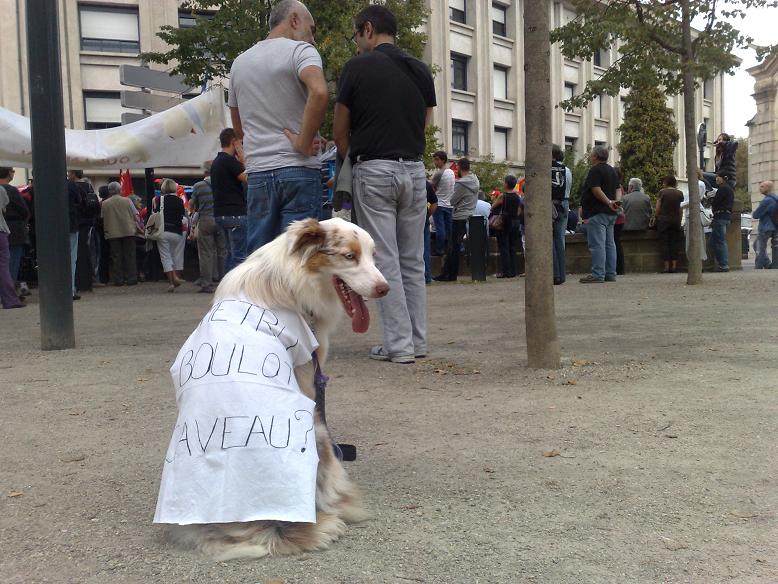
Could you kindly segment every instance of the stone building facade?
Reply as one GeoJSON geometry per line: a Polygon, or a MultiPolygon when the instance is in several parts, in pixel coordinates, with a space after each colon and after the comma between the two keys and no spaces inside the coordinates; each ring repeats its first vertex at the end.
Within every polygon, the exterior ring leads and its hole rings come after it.
{"type": "MultiPolygon", "coordinates": [[[[439,106],[435,111],[434,123],[441,129],[440,138],[446,150],[454,155],[485,156],[491,154],[520,170],[525,160],[524,127],[522,12],[523,0],[427,0],[430,13],[425,26],[428,37],[425,59],[438,69],[435,80],[439,106]]],[[[192,26],[191,16],[180,8],[180,0],[51,0],[59,3],[62,75],[64,82],[65,121],[68,128],[93,129],[119,124],[123,110],[119,100],[119,64],[139,64],[139,52],[165,49],[156,34],[161,25],[192,26]]],[[[25,0],[6,0],[9,7],[0,23],[0,106],[27,116],[28,104],[26,24],[25,0]]],[[[617,129],[623,116],[623,99],[603,96],[586,108],[572,112],[553,109],[553,140],[581,153],[599,142],[615,148],[618,141],[617,129]]],[[[555,104],[583,88],[586,81],[602,73],[615,56],[612,51],[603,51],[590,62],[563,59],[558,47],[552,47],[552,100],[555,104]]],[[[696,95],[696,118],[707,121],[709,139],[715,137],[723,127],[722,77],[705,82],[696,95]]],[[[550,2],[551,27],[561,25],[575,16],[570,7],[559,1],[550,2]]],[[[196,177],[199,169],[158,169],[157,176],[196,177]]],[[[681,97],[670,97],[667,103],[676,113],[679,134],[683,137],[681,97]]],[[[684,172],[683,153],[680,147],[674,152],[680,176],[684,172]]],[[[116,172],[94,172],[98,183],[116,172]]]]}
{"type": "Polygon", "coordinates": [[[778,53],[775,53],[760,64],[747,70],[755,78],[754,95],[758,113],[748,122],[749,130],[749,188],[752,198],[752,205],[755,209],[762,197],[758,190],[758,184],[764,180],[771,180],[778,183],[778,53]]]}

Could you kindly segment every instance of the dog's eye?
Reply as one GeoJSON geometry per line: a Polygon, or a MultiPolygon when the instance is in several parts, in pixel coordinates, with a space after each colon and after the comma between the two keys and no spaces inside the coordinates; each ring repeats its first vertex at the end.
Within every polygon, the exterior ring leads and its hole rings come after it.
{"type": "Polygon", "coordinates": [[[346,259],[349,260],[354,260],[356,257],[354,253],[350,252],[343,254],[346,259]]]}

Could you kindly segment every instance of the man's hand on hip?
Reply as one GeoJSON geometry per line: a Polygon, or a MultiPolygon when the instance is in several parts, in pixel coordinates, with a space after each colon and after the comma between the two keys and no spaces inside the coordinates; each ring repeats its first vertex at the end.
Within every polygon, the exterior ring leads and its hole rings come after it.
{"type": "Polygon", "coordinates": [[[326,148],[327,140],[317,135],[309,144],[301,144],[301,135],[293,132],[288,129],[284,129],[284,133],[296,151],[305,156],[315,156],[321,153],[326,148]]]}

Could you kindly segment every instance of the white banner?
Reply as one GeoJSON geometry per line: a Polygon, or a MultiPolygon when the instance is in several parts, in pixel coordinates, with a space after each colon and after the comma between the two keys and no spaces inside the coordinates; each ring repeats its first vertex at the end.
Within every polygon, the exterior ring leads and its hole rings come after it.
{"type": "MultiPolygon", "coordinates": [[[[225,108],[222,88],[218,86],[182,104],[134,123],[118,127],[100,130],[75,130],[65,129],[67,167],[83,169],[108,169],[198,166],[207,160],[212,160],[219,150],[218,135],[225,126],[225,108]]],[[[30,119],[0,107],[0,166],[32,168],[30,119]]]]}

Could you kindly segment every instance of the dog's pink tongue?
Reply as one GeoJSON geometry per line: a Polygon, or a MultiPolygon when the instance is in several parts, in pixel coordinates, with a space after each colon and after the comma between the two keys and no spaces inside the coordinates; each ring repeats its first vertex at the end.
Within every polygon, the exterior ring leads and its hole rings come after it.
{"type": "Polygon", "coordinates": [[[352,290],[349,293],[349,298],[354,309],[354,312],[352,316],[352,330],[357,333],[363,333],[368,330],[370,321],[368,308],[361,295],[357,294],[352,290]]]}

